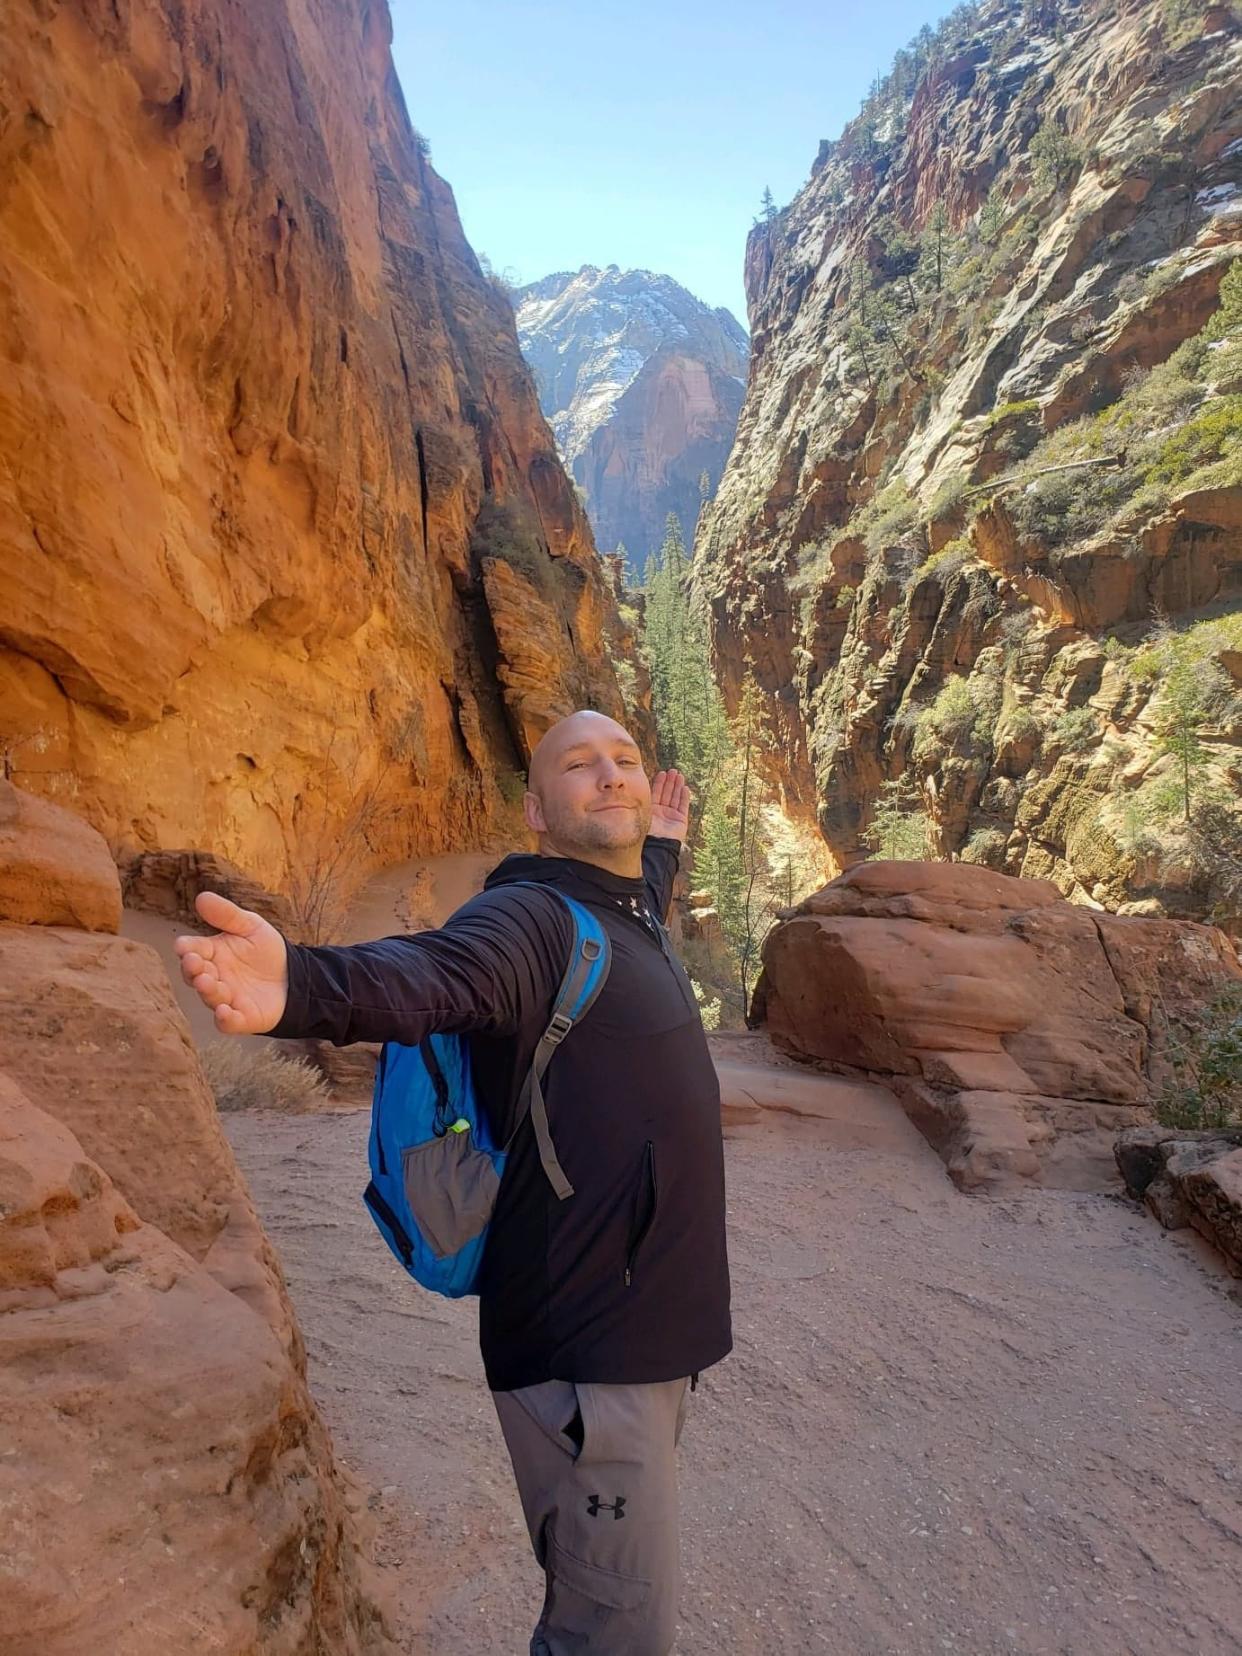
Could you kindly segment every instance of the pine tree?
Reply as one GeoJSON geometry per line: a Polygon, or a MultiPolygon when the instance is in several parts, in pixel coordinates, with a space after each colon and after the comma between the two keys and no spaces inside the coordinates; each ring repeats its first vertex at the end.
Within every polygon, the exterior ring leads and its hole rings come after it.
{"type": "Polygon", "coordinates": [[[648,562],[645,583],[647,596],[643,646],[651,675],[661,764],[682,768],[700,797],[711,785],[728,742],[722,701],[712,673],[709,628],[702,601],[690,592],[690,566],[678,517],[670,512],[659,554],[648,562]]]}
{"type": "Polygon", "coordinates": [[[922,236],[922,263],[931,274],[935,292],[942,290],[945,267],[950,253],[951,239],[948,212],[942,200],[938,200],[929,215],[922,236]]]}
{"type": "Polygon", "coordinates": [[[978,231],[981,241],[988,246],[994,245],[999,238],[1001,228],[1007,212],[1007,204],[999,185],[993,184],[980,210],[978,218],[978,231]]]}
{"type": "Polygon", "coordinates": [[[761,217],[764,222],[771,222],[778,214],[779,210],[769,187],[765,186],[761,199],[761,217]]]}
{"type": "Polygon", "coordinates": [[[1200,807],[1212,803],[1211,755],[1201,739],[1204,731],[1237,707],[1228,678],[1210,652],[1214,630],[1209,623],[1177,632],[1163,624],[1129,666],[1132,675],[1140,681],[1156,685],[1151,707],[1157,751],[1172,756],[1175,762],[1174,776],[1150,791],[1149,802],[1157,819],[1178,816],[1186,826],[1196,821],[1200,807]]]}
{"type": "Polygon", "coordinates": [[[1176,763],[1182,820],[1191,823],[1193,798],[1211,759],[1201,740],[1200,733],[1209,718],[1202,665],[1179,657],[1175,644],[1171,644],[1167,653],[1168,664],[1156,703],[1157,750],[1172,755],[1176,763]]]}
{"type": "Polygon", "coordinates": [[[723,935],[735,959],[740,993],[745,1004],[757,974],[761,944],[772,919],[776,895],[769,865],[769,849],[762,815],[768,792],[761,765],[763,750],[770,744],[764,717],[764,696],[749,666],[743,682],[736,715],[728,721],[729,751],[704,804],[701,833],[694,861],[694,878],[712,894],[723,935]]]}
{"type": "Polygon", "coordinates": [[[872,367],[871,358],[874,343],[867,329],[858,321],[850,326],[847,336],[847,343],[851,351],[857,354],[862,364],[868,387],[875,390],[875,378],[872,367]]]}
{"type": "Polygon", "coordinates": [[[860,834],[860,839],[881,858],[897,860],[930,860],[931,850],[927,816],[912,786],[902,779],[883,783],[881,787],[869,827],[860,834]]]}
{"type": "Polygon", "coordinates": [[[1080,148],[1051,118],[1045,118],[1030,143],[1029,152],[1037,177],[1045,184],[1059,189],[1083,160],[1080,148]]]}

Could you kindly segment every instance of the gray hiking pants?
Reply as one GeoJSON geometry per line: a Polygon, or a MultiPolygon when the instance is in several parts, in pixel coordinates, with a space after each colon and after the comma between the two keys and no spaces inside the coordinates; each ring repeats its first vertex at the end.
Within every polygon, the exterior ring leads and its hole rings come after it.
{"type": "Polygon", "coordinates": [[[530,1656],[668,1656],[675,1638],[680,1575],[675,1451],[687,1410],[688,1380],[629,1385],[553,1381],[493,1395],[512,1462],[534,1553],[547,1578],[544,1607],[530,1644],[530,1656]]]}

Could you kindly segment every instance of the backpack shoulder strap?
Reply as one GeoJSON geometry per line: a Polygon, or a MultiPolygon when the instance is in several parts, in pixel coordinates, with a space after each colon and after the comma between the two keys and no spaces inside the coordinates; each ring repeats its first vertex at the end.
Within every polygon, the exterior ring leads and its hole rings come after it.
{"type": "Polygon", "coordinates": [[[563,1200],[574,1192],[556,1156],[551,1137],[542,1087],[543,1075],[557,1046],[588,1011],[607,979],[611,957],[609,938],[600,921],[583,905],[552,887],[544,886],[568,906],[575,928],[570,958],[554,1003],[550,1020],[536,1048],[519,1103],[515,1133],[529,1112],[542,1166],[558,1198],[563,1200]]]}

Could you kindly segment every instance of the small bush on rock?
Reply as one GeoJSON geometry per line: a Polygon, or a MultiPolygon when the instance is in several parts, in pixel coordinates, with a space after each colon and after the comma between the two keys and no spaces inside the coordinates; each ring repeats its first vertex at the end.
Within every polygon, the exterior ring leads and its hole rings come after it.
{"type": "Polygon", "coordinates": [[[1050,734],[1055,744],[1072,753],[1081,753],[1094,746],[1101,736],[1101,726],[1097,715],[1090,707],[1080,707],[1063,712],[1052,723],[1050,734]]]}
{"type": "Polygon", "coordinates": [[[933,734],[945,742],[952,742],[967,735],[974,724],[978,711],[967,680],[960,677],[950,679],[944,684],[933,702],[920,716],[919,727],[921,735],[933,734]]]}
{"type": "Polygon", "coordinates": [[[1216,1129],[1242,1125],[1242,985],[1234,984],[1222,991],[1182,1028],[1175,1030],[1166,1023],[1169,1056],[1174,1075],[1162,1090],[1154,1109],[1160,1123],[1173,1128],[1216,1129]]]}
{"type": "Polygon", "coordinates": [[[997,829],[978,829],[972,833],[960,854],[960,861],[998,870],[1003,866],[1007,844],[1006,835],[997,829]]]}

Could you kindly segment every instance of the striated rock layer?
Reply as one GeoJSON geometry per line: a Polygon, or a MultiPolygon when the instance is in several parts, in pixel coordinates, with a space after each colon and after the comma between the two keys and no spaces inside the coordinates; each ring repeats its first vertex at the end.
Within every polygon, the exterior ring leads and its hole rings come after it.
{"type": "Polygon", "coordinates": [[[390,59],[387,9],[365,0],[307,9],[269,0],[238,9],[213,0],[136,0],[122,7],[0,0],[0,636],[0,739],[7,773],[48,797],[70,799],[117,854],[205,846],[277,888],[299,857],[345,832],[373,863],[476,841],[546,723],[578,704],[622,711],[608,649],[618,622],[583,513],[563,472],[519,352],[509,307],[482,277],[452,201],[408,119],[390,59]]]}
{"type": "Polygon", "coordinates": [[[994,1188],[1026,1179],[1065,1188],[1105,1188],[1116,1181],[1113,1147],[1117,1131],[1143,1122],[1163,1065],[1169,1017],[1242,976],[1233,949],[1221,931],[1189,922],[1094,914],[1070,904],[1047,882],[1015,879],[972,866],[880,861],[857,865],[790,911],[768,936],[752,1014],[779,1047],[795,1056],[874,1075],[892,1089],[964,1189],[994,1188]]]}
{"type": "Polygon", "coordinates": [[[99,834],[66,812],[26,796],[27,832],[7,836],[0,890],[0,1410],[5,1425],[0,1470],[0,1647],[16,1656],[75,1656],[88,1647],[127,1656],[207,1648],[224,1656],[366,1656],[392,1650],[358,1553],[360,1500],[334,1462],[330,1440],[306,1385],[304,1348],[279,1266],[225,1138],[192,1041],[155,951],[113,934],[120,911],[119,881],[99,834]],[[24,865],[31,880],[16,902],[11,895],[24,865]]]}
{"type": "Polygon", "coordinates": [[[788,207],[752,231],[746,253],[753,364],[730,464],[697,535],[696,576],[712,607],[715,648],[729,697],[735,700],[748,655],[769,698],[778,778],[790,806],[814,817],[841,867],[866,854],[888,783],[933,854],[1050,880],[1078,902],[1137,912],[1236,915],[1242,908],[1242,626],[1242,313],[1223,321],[1221,285],[1242,252],[1242,29],[1235,8],[1176,9],[1148,0],[1027,5],[993,0],[925,32],[837,143],[823,143],[810,180],[788,207]],[[1158,619],[1170,624],[1219,692],[1198,723],[1198,796],[1215,813],[1202,833],[1180,832],[1160,790],[1177,787],[1174,758],[1162,750],[1162,676],[1144,667],[1139,646],[1158,619]]]}
{"type": "Polygon", "coordinates": [[[519,338],[538,385],[541,403],[576,483],[581,486],[599,545],[611,551],[624,543],[632,572],[641,574],[647,555],[659,548],[670,512],[679,518],[687,544],[691,543],[704,495],[716,488],[734,437],[747,373],[747,335],[727,309],[710,309],[671,278],[646,271],[585,266],[576,273],[558,273],[516,291],[515,300],[519,338]]]}

